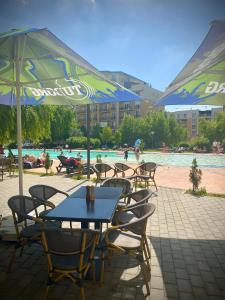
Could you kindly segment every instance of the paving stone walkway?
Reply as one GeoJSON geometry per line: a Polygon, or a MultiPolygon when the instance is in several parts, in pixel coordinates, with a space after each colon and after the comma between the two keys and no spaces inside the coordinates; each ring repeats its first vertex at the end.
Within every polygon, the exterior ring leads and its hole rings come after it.
{"type": "MultiPolygon", "coordinates": [[[[150,296],[145,297],[146,289],[143,279],[143,274],[135,259],[124,256],[114,257],[111,264],[106,263],[105,280],[103,287],[94,286],[91,282],[87,282],[86,299],[96,300],[111,299],[144,299],[155,300],[177,299],[214,300],[225,299],[225,198],[204,197],[200,198],[185,194],[180,189],[160,188],[151,200],[157,208],[153,216],[148,221],[147,232],[151,248],[151,279],[149,275],[150,296]]],[[[9,275],[5,271],[13,248],[12,243],[0,242],[0,300],[42,299],[47,276],[46,258],[40,246],[27,247],[21,257],[18,255],[12,271],[9,275]]],[[[63,176],[41,177],[34,175],[24,175],[25,195],[30,185],[41,183],[49,184],[65,191],[72,191],[77,182],[63,176]]],[[[18,178],[9,178],[0,183],[0,214],[7,217],[10,213],[7,204],[8,197],[17,194],[18,184],[18,178]]],[[[76,299],[78,290],[68,281],[64,281],[52,288],[48,299],[61,299],[65,300],[76,299]]],[[[58,198],[53,201],[58,204],[62,199],[58,198]]]]}

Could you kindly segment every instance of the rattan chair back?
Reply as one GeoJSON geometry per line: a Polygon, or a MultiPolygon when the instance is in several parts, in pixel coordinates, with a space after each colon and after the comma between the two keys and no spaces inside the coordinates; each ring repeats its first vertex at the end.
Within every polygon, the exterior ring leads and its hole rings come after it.
{"type": "Polygon", "coordinates": [[[134,192],[129,195],[128,204],[127,208],[130,208],[141,204],[148,203],[148,201],[151,197],[153,194],[153,192],[149,189],[142,189],[135,192],[134,192]],[[133,203],[134,202],[136,203],[133,203]]]}
{"type": "Polygon", "coordinates": [[[45,185],[34,185],[29,188],[29,192],[31,196],[40,200],[44,202],[45,201],[46,201],[58,193],[59,193],[63,194],[67,196],[68,194],[51,186],[45,185]]]}
{"type": "Polygon", "coordinates": [[[106,179],[102,184],[101,186],[106,187],[120,187],[124,190],[122,190],[121,198],[124,197],[126,197],[131,193],[132,189],[132,183],[128,179],[122,178],[109,178],[111,179],[106,179]]]}

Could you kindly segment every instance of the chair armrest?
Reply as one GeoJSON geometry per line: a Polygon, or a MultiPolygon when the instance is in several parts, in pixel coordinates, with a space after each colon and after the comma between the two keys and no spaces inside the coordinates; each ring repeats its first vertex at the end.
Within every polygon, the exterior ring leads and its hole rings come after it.
{"type": "Polygon", "coordinates": [[[52,202],[48,201],[46,201],[43,205],[51,207],[52,209],[56,207],[55,206],[52,202]]]}
{"type": "Polygon", "coordinates": [[[43,223],[43,220],[41,218],[35,217],[28,215],[24,216],[27,217],[25,218],[33,221],[37,223],[43,223]]]}
{"type": "Polygon", "coordinates": [[[66,195],[68,198],[69,194],[68,193],[60,190],[58,190],[58,194],[59,193],[66,195]]]}

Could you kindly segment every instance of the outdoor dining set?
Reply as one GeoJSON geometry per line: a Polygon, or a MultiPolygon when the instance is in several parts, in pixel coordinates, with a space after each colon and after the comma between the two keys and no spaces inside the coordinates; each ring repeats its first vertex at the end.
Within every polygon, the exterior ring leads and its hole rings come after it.
{"type": "MultiPolygon", "coordinates": [[[[8,272],[13,272],[17,249],[20,249],[21,256],[25,246],[35,243],[41,244],[47,257],[48,277],[45,293],[46,300],[50,287],[55,283],[66,277],[78,285],[81,299],[85,299],[84,287],[86,280],[91,278],[94,282],[98,281],[100,285],[104,282],[105,259],[111,261],[113,253],[134,255],[140,265],[144,264],[150,274],[150,250],[146,232],[147,219],[155,212],[155,205],[148,202],[154,193],[147,187],[137,190],[132,187],[137,185],[137,178],[132,182],[132,176],[148,176],[143,173],[139,175],[135,169],[133,175],[125,176],[125,168],[122,163],[117,165],[118,173],[102,181],[102,174],[109,172],[107,164],[95,164],[94,168],[98,175],[95,187],[91,188],[93,193],[91,197],[87,193],[90,186],[82,186],[70,194],[47,185],[34,185],[29,188],[30,196],[13,196],[7,201],[12,213],[17,237],[17,241],[8,268],[8,272]],[[66,198],[56,207],[51,198],[59,193],[66,198]],[[121,173],[122,177],[117,176],[121,173]]],[[[149,290],[146,274],[143,274],[148,294],[149,290]]]]}
{"type": "MultiPolygon", "coordinates": [[[[120,177],[125,178],[132,181],[134,186],[135,190],[137,189],[138,185],[144,184],[144,187],[147,188],[152,184],[153,184],[157,191],[157,187],[155,179],[155,174],[157,166],[155,162],[147,162],[141,164],[134,168],[127,164],[123,163],[117,163],[113,164],[101,163],[92,164],[90,168],[90,174],[96,174],[96,184],[100,183],[109,178],[116,177],[120,177]]],[[[66,173],[69,174],[73,172],[85,174],[87,173],[87,164],[81,164],[77,167],[67,161],[66,157],[61,154],[58,158],[60,162],[58,167],[56,167],[58,174],[64,168],[66,169],[66,173]]]]}

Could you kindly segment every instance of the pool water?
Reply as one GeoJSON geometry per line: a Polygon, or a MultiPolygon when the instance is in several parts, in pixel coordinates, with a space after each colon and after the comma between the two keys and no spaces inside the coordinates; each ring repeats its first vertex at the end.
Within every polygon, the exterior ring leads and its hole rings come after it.
{"type": "MultiPolygon", "coordinates": [[[[199,167],[206,167],[210,168],[217,167],[225,167],[225,154],[207,154],[185,153],[145,153],[140,155],[139,163],[143,160],[146,162],[152,161],[158,164],[164,165],[181,166],[191,166],[193,159],[196,158],[199,167]]],[[[124,155],[122,151],[96,151],[92,150],[90,155],[92,162],[96,162],[96,156],[101,155],[102,162],[110,163],[119,162],[125,162],[124,155]]],[[[70,157],[76,157],[79,151],[85,160],[87,156],[86,150],[72,150],[72,152],[67,151],[63,150],[63,154],[70,157]]],[[[27,154],[32,155],[39,157],[43,150],[39,149],[23,149],[23,155],[27,154]]],[[[137,163],[135,155],[132,151],[129,151],[127,163],[137,163]]],[[[45,151],[48,152],[51,158],[56,158],[61,152],[53,149],[49,149],[45,151]]],[[[16,156],[18,153],[17,148],[12,151],[16,156]]],[[[7,150],[5,150],[6,154],[7,156],[7,150]]]]}

